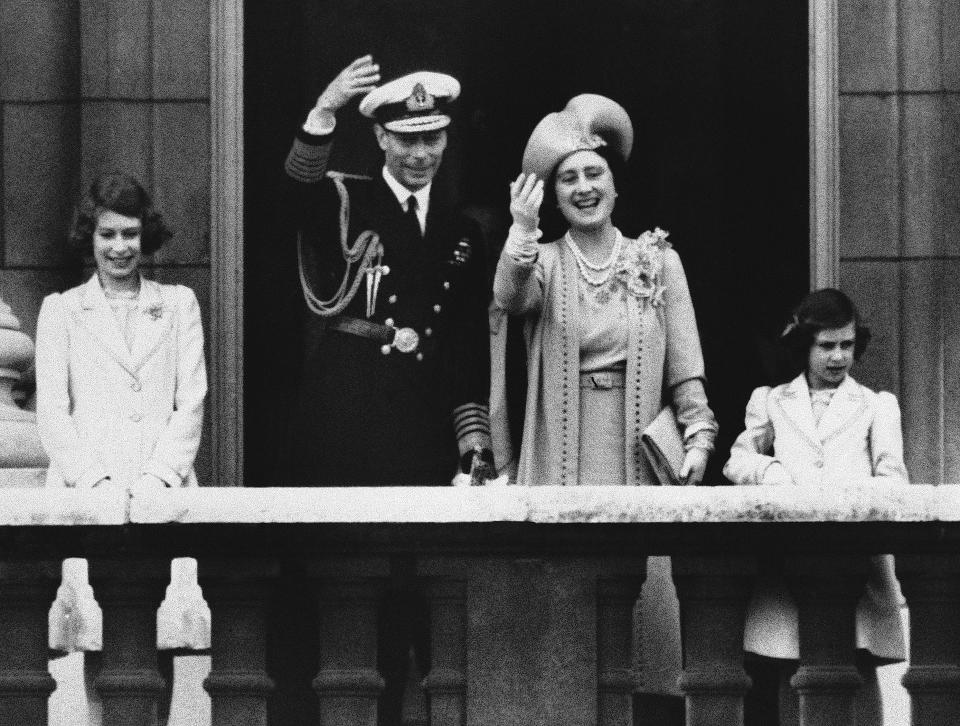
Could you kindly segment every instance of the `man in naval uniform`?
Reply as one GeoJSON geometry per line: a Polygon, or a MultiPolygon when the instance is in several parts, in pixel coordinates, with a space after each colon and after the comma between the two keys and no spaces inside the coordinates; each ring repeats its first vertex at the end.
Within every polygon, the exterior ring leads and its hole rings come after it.
{"type": "Polygon", "coordinates": [[[493,475],[488,413],[489,367],[485,249],[478,225],[453,209],[433,183],[447,144],[448,106],[459,95],[460,85],[452,76],[430,72],[412,73],[378,87],[379,68],[368,55],[352,62],[326,87],[297,135],[284,167],[294,183],[299,226],[300,274],[307,314],[304,361],[294,428],[291,467],[296,484],[311,486],[448,485],[458,471],[479,483],[493,475]],[[329,171],[328,162],[336,134],[337,111],[361,94],[360,113],[373,120],[373,130],[384,155],[384,166],[369,178],[329,171]]]}
{"type": "MultiPolygon", "coordinates": [[[[488,416],[489,373],[488,292],[483,241],[478,225],[456,211],[433,182],[447,144],[448,107],[459,96],[459,83],[447,74],[416,72],[379,86],[379,67],[366,55],[344,68],[319,97],[295,139],[284,166],[292,182],[291,202],[297,216],[300,280],[306,312],[303,367],[296,407],[289,464],[295,484],[306,486],[354,486],[480,484],[495,476],[488,416]],[[370,177],[340,174],[327,168],[336,135],[337,112],[360,95],[360,113],[371,119],[384,164],[370,177]]],[[[398,724],[411,667],[424,676],[429,670],[428,608],[418,594],[410,562],[400,559],[392,565],[391,584],[380,612],[378,668],[387,685],[380,702],[380,724],[398,724]]],[[[308,684],[316,667],[316,643],[311,640],[309,627],[294,626],[277,629],[270,672],[279,676],[270,723],[315,723],[316,696],[296,684],[308,684]]],[[[289,625],[307,611],[295,572],[291,572],[279,622],[289,625]]]]}

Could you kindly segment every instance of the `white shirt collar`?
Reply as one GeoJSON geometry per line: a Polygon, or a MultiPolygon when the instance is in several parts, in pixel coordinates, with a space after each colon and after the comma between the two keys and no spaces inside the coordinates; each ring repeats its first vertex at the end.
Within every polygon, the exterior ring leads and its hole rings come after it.
{"type": "Polygon", "coordinates": [[[407,202],[411,194],[416,198],[418,207],[416,212],[421,229],[421,232],[425,231],[426,219],[428,213],[432,181],[417,191],[412,191],[395,179],[386,166],[382,167],[382,175],[385,182],[397,199],[402,209],[406,210],[407,202]]]}

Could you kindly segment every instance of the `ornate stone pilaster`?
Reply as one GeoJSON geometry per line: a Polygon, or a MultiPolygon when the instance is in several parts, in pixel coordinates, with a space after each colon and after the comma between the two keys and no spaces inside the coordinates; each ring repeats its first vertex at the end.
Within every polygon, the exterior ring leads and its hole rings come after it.
{"type": "Polygon", "coordinates": [[[277,571],[276,565],[268,561],[246,561],[241,564],[235,561],[202,560],[199,564],[200,578],[205,595],[211,606],[212,622],[212,669],[203,685],[212,698],[212,726],[267,726],[267,697],[275,689],[266,669],[266,621],[267,603],[277,571]]]}
{"type": "Polygon", "coordinates": [[[715,724],[742,725],[744,716],[743,698],[752,684],[743,667],[743,640],[746,612],[756,571],[756,564],[752,558],[731,557],[699,557],[673,556],[673,571],[681,612],[685,668],[679,684],[686,697],[688,726],[711,726],[715,724]]]}
{"type": "Polygon", "coordinates": [[[467,586],[465,581],[436,577],[427,581],[426,590],[430,608],[431,640],[431,668],[422,685],[430,696],[430,726],[465,726],[467,713],[466,666],[467,630],[467,586]]]}
{"type": "Polygon", "coordinates": [[[0,723],[27,726],[46,724],[48,698],[57,686],[47,669],[47,612],[55,595],[59,573],[59,562],[0,563],[0,673],[0,723]]]}
{"type": "Polygon", "coordinates": [[[645,570],[636,576],[612,577],[599,577],[597,584],[597,625],[598,711],[597,722],[599,726],[628,726],[633,723],[633,696],[637,682],[637,673],[632,669],[633,610],[645,578],[645,570]]]}
{"type": "Polygon", "coordinates": [[[93,685],[102,699],[103,726],[156,726],[158,722],[158,705],[166,683],[158,670],[156,640],[156,616],[169,576],[169,561],[157,560],[138,561],[133,559],[109,561],[95,559],[90,562],[91,582],[103,612],[103,641],[102,668],[93,685]]]}
{"type": "Polygon", "coordinates": [[[911,555],[896,558],[897,574],[911,613],[910,666],[903,679],[903,684],[910,693],[912,702],[912,723],[916,726],[927,726],[960,723],[960,557],[953,555],[911,555]]]}
{"type": "Polygon", "coordinates": [[[786,563],[787,580],[798,606],[799,614],[800,666],[790,682],[799,694],[800,726],[851,726],[855,717],[855,696],[863,681],[855,665],[855,614],[858,601],[864,591],[870,567],[869,557],[863,556],[798,556],[789,558],[786,563]]]}
{"type": "Polygon", "coordinates": [[[20,323],[7,304],[0,299],[0,469],[24,469],[46,467],[49,461],[41,446],[37,430],[35,414],[20,407],[15,400],[14,386],[21,381],[24,373],[32,365],[34,357],[34,343],[21,329],[20,323]]]}

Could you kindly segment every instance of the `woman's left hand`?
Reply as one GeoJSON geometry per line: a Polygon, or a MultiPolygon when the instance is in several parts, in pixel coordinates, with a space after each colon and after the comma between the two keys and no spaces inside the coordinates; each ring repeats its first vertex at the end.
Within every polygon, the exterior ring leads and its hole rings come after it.
{"type": "Polygon", "coordinates": [[[696,485],[700,484],[704,476],[709,454],[705,449],[695,446],[686,452],[679,474],[682,485],[696,485]]]}

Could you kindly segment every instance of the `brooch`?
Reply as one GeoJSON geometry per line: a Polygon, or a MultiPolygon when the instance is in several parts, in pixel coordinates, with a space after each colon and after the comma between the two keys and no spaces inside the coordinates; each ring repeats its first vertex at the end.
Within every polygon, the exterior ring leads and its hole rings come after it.
{"type": "Polygon", "coordinates": [[[145,313],[149,315],[151,319],[155,321],[161,318],[163,314],[163,310],[162,306],[158,305],[154,305],[146,309],[145,313]]]}

